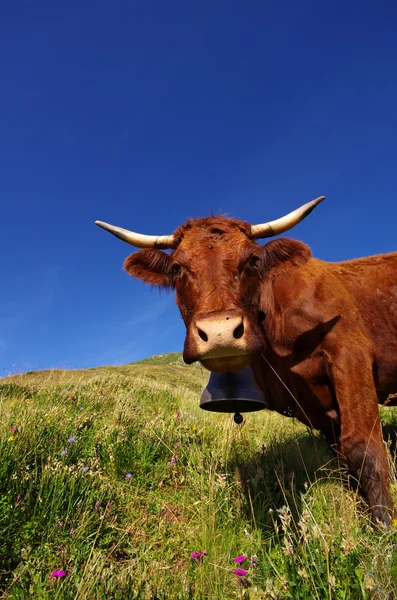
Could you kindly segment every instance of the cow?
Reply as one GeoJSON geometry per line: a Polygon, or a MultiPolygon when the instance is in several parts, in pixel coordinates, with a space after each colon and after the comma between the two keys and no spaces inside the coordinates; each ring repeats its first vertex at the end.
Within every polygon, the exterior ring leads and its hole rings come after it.
{"type": "Polygon", "coordinates": [[[186,328],[183,358],[189,364],[198,361],[211,372],[237,371],[249,366],[267,401],[269,409],[290,417],[320,431],[337,453],[346,469],[354,475],[369,506],[373,521],[388,525],[396,514],[390,491],[388,459],[383,441],[378,408],[397,388],[397,252],[333,263],[314,258],[309,247],[298,240],[281,237],[259,246],[257,240],[278,235],[292,228],[309,214],[325,198],[321,196],[279,219],[257,225],[221,216],[188,220],[171,235],[147,236],[99,221],[95,223],[140,250],[125,259],[124,267],[129,274],[151,284],[176,291],[176,301],[186,328]]]}

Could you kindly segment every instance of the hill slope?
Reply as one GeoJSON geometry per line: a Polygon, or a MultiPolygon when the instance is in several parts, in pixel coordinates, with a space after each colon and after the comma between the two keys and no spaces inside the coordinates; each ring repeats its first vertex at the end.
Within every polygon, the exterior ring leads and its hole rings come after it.
{"type": "MultiPolygon", "coordinates": [[[[130,365],[73,371],[44,371],[0,379],[0,587],[4,598],[76,599],[111,598],[115,600],[154,598],[162,599],[291,598],[392,598],[397,568],[395,531],[375,533],[368,522],[363,503],[343,485],[344,478],[321,439],[296,422],[265,411],[248,415],[242,426],[235,425],[231,416],[200,411],[198,400],[209,374],[199,367],[163,364],[178,359],[164,355],[130,365]]],[[[390,423],[395,412],[387,412],[390,423]]]]}

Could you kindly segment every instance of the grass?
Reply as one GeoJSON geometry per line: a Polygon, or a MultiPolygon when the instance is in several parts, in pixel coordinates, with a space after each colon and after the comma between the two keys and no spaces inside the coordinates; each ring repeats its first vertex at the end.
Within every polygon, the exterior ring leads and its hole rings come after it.
{"type": "MultiPolygon", "coordinates": [[[[9,377],[0,381],[0,597],[10,599],[88,599],[92,600],[242,598],[397,599],[397,528],[373,531],[365,503],[345,485],[345,478],[320,437],[293,420],[265,411],[249,414],[241,426],[234,425],[231,415],[208,413],[199,409],[199,395],[209,376],[201,368],[176,365],[173,359],[79,371],[47,371],[9,377]],[[202,551],[208,554],[193,560],[190,553],[202,551]],[[55,570],[64,570],[65,577],[51,577],[55,570]],[[240,577],[232,572],[239,567],[248,573],[240,577]],[[245,557],[241,565],[233,561],[237,556],[245,557]]],[[[397,424],[396,409],[383,409],[384,420],[390,429],[397,424]]],[[[393,464],[393,494],[397,491],[393,464]]]]}

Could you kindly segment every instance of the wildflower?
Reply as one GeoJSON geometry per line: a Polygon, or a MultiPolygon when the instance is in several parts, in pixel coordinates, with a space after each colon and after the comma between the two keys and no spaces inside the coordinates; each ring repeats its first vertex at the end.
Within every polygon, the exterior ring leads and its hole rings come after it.
{"type": "Polygon", "coordinates": [[[81,411],[85,410],[84,407],[80,407],[80,411],[81,411]]]}
{"type": "Polygon", "coordinates": [[[204,551],[201,551],[197,552],[193,552],[191,553],[191,557],[196,560],[198,564],[201,564],[203,560],[203,557],[208,555],[208,553],[204,551]]]}
{"type": "Polygon", "coordinates": [[[67,442],[71,443],[75,443],[76,442],[76,438],[72,437],[69,437],[67,440],[67,442]]]}
{"type": "Polygon", "coordinates": [[[177,461],[177,455],[175,454],[174,453],[171,459],[167,464],[169,466],[173,464],[177,461]]]}
{"type": "Polygon", "coordinates": [[[94,508],[95,508],[96,511],[99,507],[100,506],[100,502],[98,500],[95,504],[94,508]]]}
{"type": "Polygon", "coordinates": [[[197,431],[198,427],[197,424],[194,424],[192,428],[194,430],[192,431],[197,431]]]}
{"type": "Polygon", "coordinates": [[[58,524],[59,527],[63,527],[63,522],[61,521],[59,521],[58,524]]]}
{"type": "Polygon", "coordinates": [[[248,573],[247,571],[243,569],[238,568],[233,570],[233,573],[239,577],[243,577],[247,575],[248,573]]]}
{"type": "Polygon", "coordinates": [[[16,438],[12,435],[8,437],[8,441],[12,441],[16,438]]]}
{"type": "Polygon", "coordinates": [[[253,568],[257,567],[259,563],[257,558],[255,557],[247,557],[247,558],[250,562],[253,568]]]}
{"type": "Polygon", "coordinates": [[[225,481],[226,479],[226,474],[222,473],[223,474],[219,474],[218,476],[221,481],[225,481]]]}
{"type": "Polygon", "coordinates": [[[396,527],[397,527],[397,520],[396,518],[392,520],[392,525],[396,527]]]}
{"type": "Polygon", "coordinates": [[[55,570],[51,573],[51,577],[57,578],[62,577],[64,577],[66,574],[64,570],[55,570]]]}
{"type": "Polygon", "coordinates": [[[88,466],[85,466],[82,468],[83,472],[87,472],[89,468],[88,466]]]}
{"type": "Polygon", "coordinates": [[[16,501],[16,505],[19,505],[22,499],[22,494],[20,493],[18,493],[16,501]]]}
{"type": "Polygon", "coordinates": [[[75,534],[75,530],[73,527],[70,532],[71,535],[74,535],[75,534]]]}
{"type": "Polygon", "coordinates": [[[75,398],[77,397],[73,394],[69,397],[73,400],[77,399],[75,398]]]}
{"type": "Polygon", "coordinates": [[[174,446],[176,449],[180,447],[181,444],[180,441],[177,441],[174,446]]]}
{"type": "Polygon", "coordinates": [[[134,393],[133,395],[132,393],[131,398],[134,399],[135,397],[134,393]]]}
{"type": "Polygon", "coordinates": [[[127,479],[131,479],[132,476],[131,473],[126,473],[125,478],[127,479]]]}
{"type": "Polygon", "coordinates": [[[176,420],[179,421],[180,421],[181,417],[181,413],[179,411],[176,415],[176,420]]]}
{"type": "Polygon", "coordinates": [[[15,432],[17,428],[16,426],[12,426],[11,428],[10,426],[10,431],[13,432],[15,432]]]}
{"type": "Polygon", "coordinates": [[[243,555],[239,556],[235,558],[234,557],[234,562],[235,562],[239,564],[245,561],[246,557],[243,555]]]}
{"type": "Polygon", "coordinates": [[[61,453],[62,456],[66,455],[68,452],[65,448],[61,453]]]}

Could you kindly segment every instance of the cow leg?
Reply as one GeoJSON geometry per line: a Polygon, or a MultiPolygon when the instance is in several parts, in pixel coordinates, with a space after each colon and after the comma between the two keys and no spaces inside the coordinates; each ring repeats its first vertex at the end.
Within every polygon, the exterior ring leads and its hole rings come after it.
{"type": "Polygon", "coordinates": [[[358,481],[362,492],[369,504],[374,523],[381,522],[389,526],[394,510],[394,504],[390,493],[388,461],[381,431],[376,393],[372,375],[372,369],[366,356],[361,356],[361,361],[354,363],[350,352],[344,352],[344,357],[339,357],[339,361],[332,366],[332,376],[339,408],[341,429],[338,447],[342,458],[348,469],[358,481]]]}

